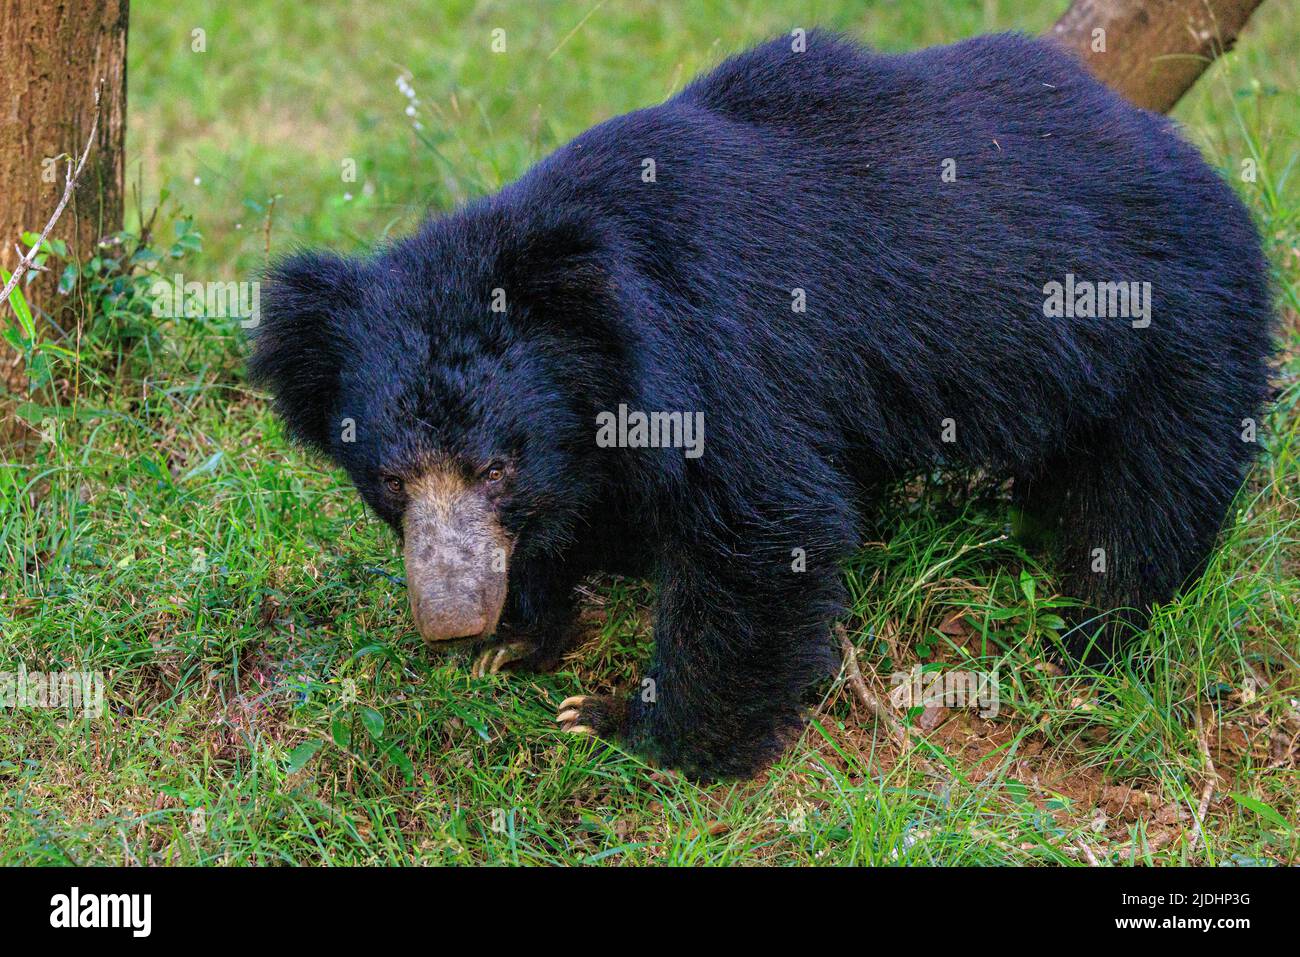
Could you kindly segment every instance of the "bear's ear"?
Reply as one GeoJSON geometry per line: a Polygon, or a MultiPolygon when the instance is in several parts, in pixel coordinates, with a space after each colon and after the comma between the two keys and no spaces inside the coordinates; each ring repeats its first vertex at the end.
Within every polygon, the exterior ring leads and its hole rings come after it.
{"type": "Polygon", "coordinates": [[[558,334],[602,338],[608,334],[611,309],[616,308],[615,250],[596,224],[586,217],[567,216],[508,230],[497,258],[493,285],[498,285],[507,294],[507,312],[517,317],[527,327],[542,328],[558,334]]]}
{"type": "Polygon", "coordinates": [[[361,287],[358,263],[330,253],[310,252],[291,255],[273,264],[264,277],[260,322],[252,329],[253,349],[249,364],[250,379],[273,393],[276,409],[295,439],[321,452],[329,453],[329,417],[337,399],[341,368],[350,348],[348,331],[353,321],[361,287]]]}

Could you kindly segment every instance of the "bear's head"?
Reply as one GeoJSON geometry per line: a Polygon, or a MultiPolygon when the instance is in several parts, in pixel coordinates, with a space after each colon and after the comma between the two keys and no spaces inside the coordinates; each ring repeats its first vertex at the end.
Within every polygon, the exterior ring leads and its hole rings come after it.
{"type": "Polygon", "coordinates": [[[593,454],[596,411],[610,407],[619,387],[621,347],[612,259],[595,227],[578,216],[528,222],[490,202],[428,224],[418,233],[364,260],[310,251],[282,259],[268,271],[250,365],[251,377],[268,388],[291,436],[344,468],[361,496],[402,540],[412,617],[428,642],[485,637],[494,632],[505,602],[510,568],[516,561],[545,561],[566,545],[589,516],[602,488],[604,463],[593,454]]]}

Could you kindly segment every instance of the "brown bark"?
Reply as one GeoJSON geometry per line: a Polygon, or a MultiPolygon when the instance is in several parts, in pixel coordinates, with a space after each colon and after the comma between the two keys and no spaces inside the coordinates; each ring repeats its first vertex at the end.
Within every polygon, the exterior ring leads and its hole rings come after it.
{"type": "Polygon", "coordinates": [[[1217,56],[1230,49],[1244,25],[1263,0],[1075,0],[1048,34],[1076,52],[1098,78],[1136,104],[1153,111],[1167,112],[1217,56]],[[1096,30],[1104,30],[1104,51],[1098,49],[1096,30]]]}
{"type": "MultiPolygon", "coordinates": [[[[51,167],[47,161],[63,154],[76,158],[82,153],[94,119],[96,86],[101,90],[97,136],[69,207],[51,232],[51,237],[66,241],[70,255],[81,261],[90,257],[98,238],[121,229],[123,213],[128,0],[0,0],[0,264],[10,271],[19,257],[15,247],[24,231],[41,232],[63,193],[67,168],[65,159],[51,167]]],[[[20,287],[32,304],[55,318],[67,302],[56,294],[57,268],[20,287]]],[[[0,378],[9,392],[19,392],[25,375],[9,344],[0,342],[0,378]]],[[[0,306],[0,323],[12,322],[10,305],[0,306]]]]}

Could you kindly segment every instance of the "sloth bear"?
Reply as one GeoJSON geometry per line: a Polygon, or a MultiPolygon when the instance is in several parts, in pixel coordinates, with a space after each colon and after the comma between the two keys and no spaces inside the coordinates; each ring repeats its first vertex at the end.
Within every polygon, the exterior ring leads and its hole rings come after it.
{"type": "Polygon", "coordinates": [[[564,729],[616,738],[658,762],[704,777],[753,775],[777,756],[801,727],[801,695],[837,662],[830,628],[846,607],[839,563],[861,543],[884,484],[935,467],[972,469],[1013,481],[1015,502],[1039,531],[1064,591],[1086,604],[1072,639],[1107,647],[1202,569],[1257,448],[1253,431],[1269,395],[1271,301],[1265,260],[1248,212],[1168,120],[1128,105],[1051,43],[1008,34],[902,55],[879,55],[829,33],[768,43],[727,61],[661,105],[614,118],[580,135],[505,188],[360,259],[301,251],[272,267],[250,367],[296,439],[329,456],[402,540],[413,623],[429,643],[487,643],[476,671],[552,667],[575,639],[575,585],[596,571],[651,577],[658,585],[653,660],[627,694],[566,699],[557,718],[564,729]]]}

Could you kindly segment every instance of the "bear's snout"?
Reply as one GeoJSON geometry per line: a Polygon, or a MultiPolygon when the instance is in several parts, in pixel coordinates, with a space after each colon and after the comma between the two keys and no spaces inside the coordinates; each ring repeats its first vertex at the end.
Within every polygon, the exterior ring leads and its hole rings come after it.
{"type": "Polygon", "coordinates": [[[410,596],[412,613],[417,629],[426,641],[437,642],[462,638],[483,637],[488,630],[489,616],[484,602],[472,599],[460,600],[449,594],[450,589],[426,589],[412,590],[410,596]]]}
{"type": "Polygon", "coordinates": [[[471,493],[448,497],[442,488],[439,493],[413,497],[403,518],[404,559],[411,610],[417,630],[428,643],[468,638],[486,638],[495,631],[506,597],[508,542],[488,504],[471,493]]]}

